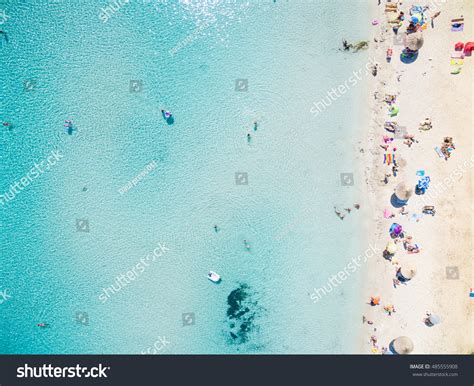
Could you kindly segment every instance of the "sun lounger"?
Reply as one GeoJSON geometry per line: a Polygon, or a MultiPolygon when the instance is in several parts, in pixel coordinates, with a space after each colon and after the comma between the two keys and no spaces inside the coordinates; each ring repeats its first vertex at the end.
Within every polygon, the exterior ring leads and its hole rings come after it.
{"type": "Polygon", "coordinates": [[[460,51],[461,52],[454,52],[451,54],[451,58],[456,59],[464,59],[465,55],[464,56],[464,52],[460,51]]]}
{"type": "Polygon", "coordinates": [[[454,32],[459,32],[463,31],[464,23],[464,18],[459,18],[457,19],[452,19],[451,22],[451,31],[454,32]]]}
{"type": "Polygon", "coordinates": [[[444,158],[444,155],[439,147],[438,146],[434,148],[434,149],[440,158],[444,158]]]}

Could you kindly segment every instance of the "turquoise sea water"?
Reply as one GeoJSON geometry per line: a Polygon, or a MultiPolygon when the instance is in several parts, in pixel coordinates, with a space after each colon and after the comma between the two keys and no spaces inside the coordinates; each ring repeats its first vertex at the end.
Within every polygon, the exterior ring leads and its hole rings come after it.
{"type": "Polygon", "coordinates": [[[0,3],[9,18],[0,27],[8,34],[1,44],[0,85],[0,120],[12,122],[13,128],[0,130],[0,195],[57,148],[64,156],[1,207],[0,288],[11,296],[0,304],[0,353],[141,353],[163,336],[168,342],[162,353],[349,353],[355,350],[355,324],[361,322],[354,303],[361,278],[360,271],[315,305],[309,294],[366,247],[360,240],[360,217],[353,213],[342,222],[333,213],[333,205],[351,206],[358,198],[357,182],[362,182],[354,163],[363,80],[316,117],[309,112],[313,104],[367,63],[367,53],[348,54],[337,51],[342,38],[367,39],[369,24],[368,2],[335,0],[296,1],[125,1],[105,18],[102,8],[116,3],[103,1],[6,1],[0,3]],[[104,303],[98,296],[161,243],[170,248],[104,303]],[[228,320],[228,294],[243,285],[247,286],[239,320],[228,320]],[[118,191],[155,160],[157,166],[123,195],[118,191]],[[340,173],[355,172],[355,187],[341,187],[340,173]],[[218,286],[205,279],[209,269],[218,272],[224,280],[218,286]],[[176,122],[168,126],[161,114],[161,108],[172,110],[176,122]],[[236,185],[235,172],[248,172],[248,185],[236,185]],[[236,91],[236,79],[248,79],[248,91],[236,91]],[[89,220],[89,232],[77,231],[77,219],[89,220]],[[62,125],[70,118],[76,128],[70,136],[62,125]],[[183,325],[183,313],[194,313],[193,325],[183,325]],[[130,92],[131,80],[140,86],[130,92]],[[36,323],[48,323],[48,328],[39,328],[36,323]]]}

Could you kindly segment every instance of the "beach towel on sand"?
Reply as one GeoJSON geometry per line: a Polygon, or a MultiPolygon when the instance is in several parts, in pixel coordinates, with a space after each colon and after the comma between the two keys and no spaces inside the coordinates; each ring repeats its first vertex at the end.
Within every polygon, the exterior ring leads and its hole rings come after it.
{"type": "Polygon", "coordinates": [[[455,58],[451,59],[450,63],[451,65],[460,66],[464,64],[464,60],[462,59],[453,59],[455,58]]]}
{"type": "Polygon", "coordinates": [[[394,162],[395,156],[395,155],[391,153],[387,153],[385,154],[384,155],[384,164],[391,165],[392,162],[394,162]]]}

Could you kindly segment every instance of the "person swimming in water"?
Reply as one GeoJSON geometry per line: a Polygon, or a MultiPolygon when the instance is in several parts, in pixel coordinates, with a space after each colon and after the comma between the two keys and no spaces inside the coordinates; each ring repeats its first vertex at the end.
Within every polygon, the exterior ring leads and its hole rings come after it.
{"type": "Polygon", "coordinates": [[[257,131],[258,125],[257,121],[254,121],[254,128],[253,126],[254,131],[257,131]]]}
{"type": "Polygon", "coordinates": [[[247,142],[250,143],[251,141],[251,135],[249,132],[247,135],[247,142]]]}
{"type": "Polygon", "coordinates": [[[214,225],[214,229],[216,233],[217,233],[219,229],[217,225],[214,225]]]}
{"type": "Polygon", "coordinates": [[[166,119],[170,118],[172,117],[172,113],[169,111],[161,109],[161,112],[166,119]]]}
{"type": "Polygon", "coordinates": [[[244,239],[244,245],[248,252],[249,250],[250,252],[250,245],[247,240],[244,239]]]}

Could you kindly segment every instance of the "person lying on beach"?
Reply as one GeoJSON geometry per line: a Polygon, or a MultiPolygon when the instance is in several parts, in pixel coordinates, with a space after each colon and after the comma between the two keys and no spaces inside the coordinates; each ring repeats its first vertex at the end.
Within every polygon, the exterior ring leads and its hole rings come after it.
{"type": "MultiPolygon", "coordinates": [[[[398,166],[394,165],[392,167],[392,172],[394,177],[398,176],[397,175],[398,170],[398,166]]],[[[390,216],[393,217],[395,216],[390,216]]]]}
{"type": "Polygon", "coordinates": [[[412,134],[406,134],[405,136],[404,134],[405,141],[403,143],[407,145],[409,146],[407,147],[411,147],[414,142],[418,143],[418,141],[414,139],[414,135],[412,134]]]}
{"type": "Polygon", "coordinates": [[[387,304],[389,305],[384,306],[384,310],[388,313],[389,316],[391,316],[392,312],[396,312],[393,305],[391,304],[387,304]]]}
{"type": "Polygon", "coordinates": [[[374,347],[376,347],[377,339],[375,335],[372,335],[370,339],[370,341],[374,347]]]}
{"type": "Polygon", "coordinates": [[[430,130],[432,127],[432,123],[430,119],[431,118],[425,118],[425,120],[421,122],[420,121],[419,128],[421,130],[430,130]]]}
{"type": "Polygon", "coordinates": [[[413,239],[412,236],[407,236],[403,241],[404,250],[405,249],[407,249],[407,246],[412,244],[413,239]]]}
{"type": "Polygon", "coordinates": [[[397,126],[397,122],[392,122],[386,121],[384,124],[384,129],[390,132],[394,133],[396,130],[397,126]]]}
{"type": "Polygon", "coordinates": [[[407,33],[409,34],[415,32],[416,32],[416,27],[414,23],[412,22],[410,22],[409,26],[407,28],[407,33]]]}
{"type": "Polygon", "coordinates": [[[445,137],[443,143],[442,148],[441,146],[441,151],[445,157],[445,161],[446,160],[451,156],[452,149],[453,151],[455,148],[455,146],[452,141],[453,141],[453,138],[451,137],[445,137]]]}
{"type": "Polygon", "coordinates": [[[378,64],[375,64],[372,68],[372,74],[374,77],[377,76],[378,70],[378,64]]]}
{"type": "Polygon", "coordinates": [[[403,215],[408,215],[409,213],[409,211],[407,211],[405,206],[403,206],[400,210],[400,214],[403,215]]]}
{"type": "Polygon", "coordinates": [[[385,176],[383,180],[381,181],[384,182],[386,184],[388,184],[389,180],[389,177],[393,176],[390,174],[385,174],[385,176]]]}
{"type": "Polygon", "coordinates": [[[413,244],[415,245],[408,244],[406,247],[407,252],[410,254],[415,254],[420,252],[420,248],[418,244],[413,244]]]}

